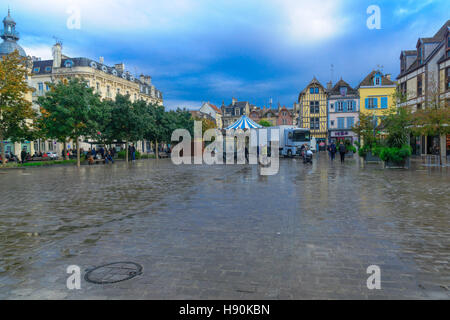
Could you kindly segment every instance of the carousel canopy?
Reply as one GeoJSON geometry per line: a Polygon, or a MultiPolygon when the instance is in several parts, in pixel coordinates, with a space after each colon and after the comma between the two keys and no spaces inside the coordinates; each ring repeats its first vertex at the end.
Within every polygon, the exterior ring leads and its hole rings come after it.
{"type": "Polygon", "coordinates": [[[258,128],[262,128],[262,126],[258,124],[246,116],[244,114],[242,117],[233,124],[225,128],[225,130],[238,129],[247,129],[258,128]]]}

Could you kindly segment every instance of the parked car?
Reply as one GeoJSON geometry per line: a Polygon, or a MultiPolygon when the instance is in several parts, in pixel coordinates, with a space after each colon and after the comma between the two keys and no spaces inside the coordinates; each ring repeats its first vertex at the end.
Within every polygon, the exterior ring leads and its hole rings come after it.
{"type": "Polygon", "coordinates": [[[58,154],[55,152],[46,152],[47,156],[51,159],[55,159],[55,160],[59,158],[58,154]]]}

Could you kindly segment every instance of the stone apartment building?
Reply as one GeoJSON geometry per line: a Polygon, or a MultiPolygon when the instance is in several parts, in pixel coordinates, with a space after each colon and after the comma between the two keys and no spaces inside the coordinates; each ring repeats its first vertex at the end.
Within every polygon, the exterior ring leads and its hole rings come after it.
{"type": "MultiPolygon", "coordinates": [[[[105,64],[102,56],[98,62],[89,58],[81,57],[72,58],[67,56],[62,53],[62,44],[58,42],[52,48],[53,60],[46,60],[34,59],[33,63],[31,81],[31,86],[35,89],[33,95],[33,102],[35,109],[39,108],[36,103],[39,96],[43,96],[50,88],[50,84],[60,81],[64,81],[72,77],[76,77],[84,79],[90,87],[94,88],[94,92],[98,93],[102,99],[115,99],[116,94],[129,95],[131,101],[142,100],[151,103],[162,105],[163,101],[162,93],[154,87],[151,81],[151,77],[147,75],[141,75],[136,79],[130,72],[126,70],[124,64],[120,63],[110,66],[105,64]]],[[[53,141],[37,141],[34,148],[39,151],[54,151],[60,153],[62,152],[62,145],[53,141]]],[[[150,147],[149,143],[142,141],[136,146],[139,151],[145,151],[150,147]]],[[[89,148],[90,144],[82,142],[81,147],[85,149],[89,148]]],[[[73,148],[73,143],[69,143],[69,147],[73,148]]]]}
{"type": "MultiPolygon", "coordinates": [[[[450,104],[450,19],[431,37],[422,37],[418,38],[415,49],[401,51],[400,58],[400,73],[397,78],[398,88],[406,100],[398,105],[401,106],[407,106],[413,111],[439,104],[441,106],[450,104]]],[[[450,151],[450,136],[423,136],[421,137],[411,137],[413,150],[415,154],[430,154],[433,147],[438,146],[448,154],[450,151]]]]}
{"type": "Polygon", "coordinates": [[[216,123],[217,128],[221,129],[222,127],[222,113],[220,109],[216,106],[212,104],[208,101],[208,102],[203,103],[201,107],[198,111],[203,114],[209,115],[216,123]]]}
{"type": "Polygon", "coordinates": [[[236,121],[243,115],[249,116],[251,109],[255,106],[246,101],[239,101],[238,102],[236,98],[232,98],[232,102],[227,106],[222,102],[221,110],[222,114],[222,124],[224,128],[232,124],[236,121]]]}

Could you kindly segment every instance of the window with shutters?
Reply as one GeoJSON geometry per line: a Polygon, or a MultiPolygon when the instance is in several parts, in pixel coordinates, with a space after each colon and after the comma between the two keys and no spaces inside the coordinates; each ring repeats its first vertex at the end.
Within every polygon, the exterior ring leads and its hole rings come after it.
{"type": "Polygon", "coordinates": [[[355,101],[350,101],[352,100],[348,101],[347,111],[351,112],[356,110],[354,110],[355,101]]]}
{"type": "Polygon", "coordinates": [[[417,96],[421,96],[422,94],[422,75],[418,75],[417,78],[417,96]]]}
{"type": "Polygon", "coordinates": [[[382,109],[386,109],[388,106],[388,98],[386,97],[381,97],[380,99],[381,107],[382,109]]]}
{"type": "Polygon", "coordinates": [[[377,108],[377,98],[373,98],[373,97],[371,98],[366,98],[365,105],[367,110],[368,109],[373,109],[377,108]]]}
{"type": "Polygon", "coordinates": [[[354,124],[354,117],[348,117],[347,120],[347,128],[351,129],[354,124]]]}

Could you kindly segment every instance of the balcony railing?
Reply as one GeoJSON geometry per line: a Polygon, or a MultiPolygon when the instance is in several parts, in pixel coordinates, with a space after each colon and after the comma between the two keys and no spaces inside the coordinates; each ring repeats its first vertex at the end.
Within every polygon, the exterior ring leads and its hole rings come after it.
{"type": "Polygon", "coordinates": [[[11,37],[20,38],[20,33],[16,31],[9,31],[4,29],[0,29],[0,34],[3,36],[7,36],[11,37]]]}

